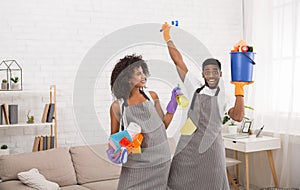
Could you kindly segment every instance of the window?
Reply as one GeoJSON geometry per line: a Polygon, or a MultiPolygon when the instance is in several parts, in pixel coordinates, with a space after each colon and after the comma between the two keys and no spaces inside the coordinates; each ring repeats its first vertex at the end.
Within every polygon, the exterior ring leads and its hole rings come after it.
{"type": "Polygon", "coordinates": [[[300,115],[300,99],[297,97],[300,97],[300,90],[299,86],[300,80],[300,11],[300,2],[296,0],[272,0],[273,5],[272,12],[273,19],[272,42],[272,70],[273,80],[272,82],[276,84],[277,88],[273,88],[273,93],[278,94],[273,98],[274,105],[277,108],[273,108],[284,113],[289,113],[293,115],[300,115]]]}

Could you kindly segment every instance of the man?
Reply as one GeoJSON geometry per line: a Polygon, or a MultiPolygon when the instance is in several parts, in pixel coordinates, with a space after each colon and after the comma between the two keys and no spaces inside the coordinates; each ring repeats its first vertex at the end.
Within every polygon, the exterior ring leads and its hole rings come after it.
{"type": "Polygon", "coordinates": [[[200,77],[194,77],[188,69],[180,53],[176,48],[170,36],[170,27],[166,22],[162,27],[164,40],[167,42],[169,53],[177,69],[180,79],[183,81],[186,88],[192,96],[186,124],[182,127],[189,130],[190,134],[182,133],[179,141],[172,162],[168,182],[168,188],[174,190],[197,190],[201,189],[210,190],[224,190],[229,189],[228,179],[226,174],[225,155],[225,149],[223,144],[221,132],[222,120],[224,113],[228,111],[229,116],[234,120],[238,121],[242,121],[244,114],[244,93],[243,86],[251,83],[246,82],[232,82],[235,86],[235,105],[231,108],[227,107],[224,98],[225,97],[219,94],[224,94],[224,89],[220,89],[219,82],[222,75],[221,64],[217,59],[211,58],[204,61],[202,65],[202,76],[205,80],[205,84],[201,84],[200,77]]]}

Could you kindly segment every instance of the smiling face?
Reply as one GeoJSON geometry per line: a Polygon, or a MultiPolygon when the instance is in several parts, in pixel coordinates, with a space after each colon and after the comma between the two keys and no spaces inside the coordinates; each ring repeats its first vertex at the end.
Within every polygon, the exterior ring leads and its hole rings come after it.
{"type": "Polygon", "coordinates": [[[147,78],[146,80],[146,75],[145,75],[141,66],[134,68],[131,78],[129,80],[129,84],[133,87],[135,87],[140,88],[145,87],[146,82],[147,78]]]}
{"type": "Polygon", "coordinates": [[[203,78],[205,79],[205,83],[209,88],[213,89],[217,87],[221,76],[222,76],[222,73],[218,66],[213,64],[210,64],[205,66],[203,71],[202,74],[203,78]]]}

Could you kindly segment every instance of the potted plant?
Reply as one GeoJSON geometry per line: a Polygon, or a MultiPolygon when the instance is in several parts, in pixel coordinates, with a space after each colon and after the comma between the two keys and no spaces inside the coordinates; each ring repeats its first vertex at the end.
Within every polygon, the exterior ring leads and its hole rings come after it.
{"type": "MultiPolygon", "coordinates": [[[[232,133],[236,133],[234,132],[240,131],[241,126],[238,126],[238,124],[242,124],[237,122],[233,120],[232,120],[228,114],[229,113],[225,113],[224,117],[223,118],[223,125],[227,127],[229,132],[232,133]]],[[[253,115],[247,110],[253,111],[254,109],[255,108],[245,105],[244,107],[245,109],[244,122],[247,121],[251,121],[252,123],[253,119],[247,115],[253,115]]]]}
{"type": "Polygon", "coordinates": [[[6,144],[2,144],[4,145],[1,145],[0,151],[0,155],[8,155],[9,154],[9,150],[7,145],[6,144]]]}
{"type": "Polygon", "coordinates": [[[224,114],[222,125],[223,123],[224,127],[225,125],[229,133],[236,133],[237,131],[238,125],[237,127],[237,122],[231,119],[229,115],[227,114],[229,113],[225,113],[225,116],[224,114]]]}
{"type": "Polygon", "coordinates": [[[14,90],[18,90],[19,88],[19,82],[18,84],[19,80],[19,77],[11,77],[11,82],[10,86],[11,84],[11,89],[14,90]]]}
{"type": "Polygon", "coordinates": [[[227,112],[226,112],[223,118],[222,124],[224,125],[225,124],[231,119],[228,114],[227,112]]]}
{"type": "Polygon", "coordinates": [[[27,123],[34,123],[34,116],[32,115],[33,116],[28,115],[30,114],[30,111],[28,111],[27,118],[27,123]]]}
{"type": "Polygon", "coordinates": [[[7,90],[8,88],[8,84],[6,79],[3,79],[1,85],[1,89],[3,90],[7,90]]]}

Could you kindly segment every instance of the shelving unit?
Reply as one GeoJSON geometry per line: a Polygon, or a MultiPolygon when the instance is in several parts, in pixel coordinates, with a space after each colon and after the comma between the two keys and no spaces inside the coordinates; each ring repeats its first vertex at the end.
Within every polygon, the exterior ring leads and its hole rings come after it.
{"type": "Polygon", "coordinates": [[[54,115],[53,122],[54,120],[53,124],[50,125],[50,134],[52,137],[54,133],[55,144],[55,148],[59,147],[58,146],[57,137],[57,125],[56,108],[56,85],[51,85],[50,88],[50,103],[54,103],[54,115]]]}
{"type": "MultiPolygon", "coordinates": [[[[9,124],[4,124],[0,125],[0,129],[4,129],[8,130],[12,128],[16,128],[34,127],[38,127],[42,126],[49,127],[50,131],[49,135],[52,136],[54,136],[55,141],[54,146],[56,148],[58,147],[57,136],[57,123],[56,104],[56,85],[52,85],[50,86],[49,95],[49,102],[46,103],[53,103],[54,105],[53,121],[51,123],[49,122],[44,123],[40,122],[40,117],[39,120],[36,116],[34,123],[27,123],[9,124]]],[[[6,91],[4,96],[9,97],[10,93],[27,93],[23,91],[15,92],[17,91],[12,92],[6,91]]],[[[37,96],[35,95],[40,93],[36,92],[33,92],[34,96],[37,96]]],[[[44,93],[44,95],[43,98],[45,95],[44,93]]],[[[3,103],[2,101],[1,104],[3,103]]]]}
{"type": "Polygon", "coordinates": [[[11,124],[7,125],[9,124],[0,125],[0,128],[5,128],[20,127],[27,127],[42,126],[48,126],[55,125],[55,123],[53,122],[51,123],[29,123],[31,124],[25,123],[13,124],[11,124]]]}

